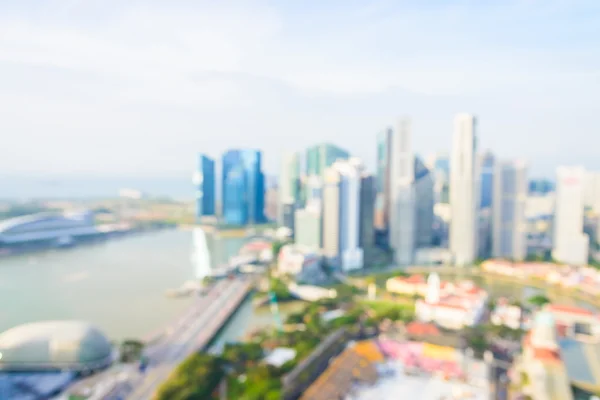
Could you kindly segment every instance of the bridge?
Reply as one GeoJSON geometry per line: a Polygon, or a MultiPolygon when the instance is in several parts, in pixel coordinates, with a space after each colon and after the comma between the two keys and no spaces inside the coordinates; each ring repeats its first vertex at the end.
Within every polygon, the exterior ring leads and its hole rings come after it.
{"type": "Polygon", "coordinates": [[[150,399],[162,383],[167,380],[169,376],[181,362],[194,353],[206,349],[210,342],[244,300],[252,287],[253,282],[243,278],[220,280],[207,292],[196,299],[188,312],[165,330],[163,335],[147,346],[144,353],[148,361],[147,368],[144,373],[140,372],[133,366],[128,370],[119,372],[119,377],[109,377],[110,385],[103,382],[101,391],[95,393],[91,398],[95,399],[118,400],[126,399],[139,400],[150,399]]]}

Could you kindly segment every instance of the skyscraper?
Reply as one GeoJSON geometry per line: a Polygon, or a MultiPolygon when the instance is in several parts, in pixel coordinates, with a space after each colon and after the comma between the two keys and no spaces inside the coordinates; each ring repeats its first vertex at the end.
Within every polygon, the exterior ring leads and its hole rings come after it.
{"type": "Polygon", "coordinates": [[[200,218],[204,216],[215,216],[215,198],[216,192],[215,185],[216,181],[215,172],[215,164],[214,160],[203,154],[199,154],[199,159],[198,168],[193,177],[193,181],[196,186],[196,217],[200,218]]]}
{"type": "Polygon", "coordinates": [[[583,167],[558,167],[557,172],[556,199],[554,222],[554,235],[553,258],[560,262],[576,265],[584,265],[588,263],[589,240],[583,229],[584,223],[584,192],[585,170],[583,167]]]}
{"type": "Polygon", "coordinates": [[[321,177],[324,173],[326,168],[330,167],[336,160],[349,159],[349,153],[345,150],[332,144],[327,143],[323,143],[311,147],[306,150],[306,172],[308,176],[316,175],[321,177]]]}
{"type": "Polygon", "coordinates": [[[322,213],[320,207],[316,204],[309,204],[304,209],[296,210],[295,215],[294,229],[295,233],[295,243],[299,245],[303,245],[316,251],[320,249],[322,244],[322,213]]]}
{"type": "Polygon", "coordinates": [[[450,168],[448,155],[445,153],[440,153],[433,156],[429,166],[430,171],[434,184],[435,203],[449,203],[449,190],[450,168]]]}
{"type": "Polygon", "coordinates": [[[360,194],[361,177],[363,169],[359,159],[354,158],[346,161],[339,160],[326,170],[323,194],[323,250],[326,257],[333,263],[340,266],[343,271],[347,271],[362,268],[363,264],[363,249],[359,247],[360,229],[360,194]]]}
{"type": "Polygon", "coordinates": [[[494,186],[494,170],[495,158],[491,152],[487,151],[481,155],[480,164],[481,162],[481,192],[480,207],[481,209],[488,208],[492,206],[494,186]]]}
{"type": "Polygon", "coordinates": [[[435,202],[434,181],[434,177],[432,173],[425,165],[419,157],[415,157],[414,161],[415,165],[414,167],[415,179],[414,177],[416,214],[415,227],[415,245],[416,249],[431,246],[433,242],[434,208],[435,202]]]}
{"type": "Polygon", "coordinates": [[[391,157],[391,152],[392,128],[388,127],[378,135],[377,140],[377,183],[376,181],[377,196],[375,204],[375,210],[374,221],[376,229],[382,231],[387,230],[389,226],[390,204],[391,199],[390,194],[390,177],[391,167],[390,163],[391,157]]]}
{"type": "Polygon", "coordinates": [[[494,257],[498,257],[520,261],[525,259],[527,255],[527,239],[525,209],[528,191],[527,168],[524,162],[500,162],[495,165],[493,180],[494,184],[493,193],[492,253],[494,257]]]}
{"type": "Polygon", "coordinates": [[[476,133],[476,120],[474,116],[469,114],[460,114],[455,117],[453,143],[450,164],[450,205],[451,209],[450,244],[450,249],[453,254],[456,266],[466,266],[472,264],[475,260],[478,248],[476,234],[478,227],[477,223],[478,205],[480,197],[479,188],[479,175],[477,171],[475,158],[477,142],[476,133]]]}
{"type": "Polygon", "coordinates": [[[374,225],[374,211],[376,192],[376,182],[375,177],[366,173],[363,173],[361,178],[360,191],[360,215],[359,219],[360,223],[360,229],[359,246],[364,249],[373,247],[375,238],[374,225]]]}
{"type": "Polygon", "coordinates": [[[224,153],[222,160],[223,168],[223,186],[223,217],[225,222],[229,224],[242,225],[250,223],[265,223],[264,209],[265,203],[265,178],[261,168],[262,161],[261,152],[257,150],[231,150],[224,153]]]}
{"type": "Polygon", "coordinates": [[[390,213],[389,243],[395,254],[395,261],[401,265],[408,265],[412,262],[416,245],[415,233],[416,219],[416,209],[414,180],[415,176],[415,159],[412,148],[410,119],[401,119],[392,135],[391,150],[390,194],[391,198],[390,213]]]}
{"type": "Polygon", "coordinates": [[[300,161],[299,154],[294,152],[295,153],[285,153],[283,156],[281,172],[279,179],[279,212],[278,221],[281,226],[283,223],[283,207],[286,205],[292,205],[297,206],[300,199],[300,161]]]}

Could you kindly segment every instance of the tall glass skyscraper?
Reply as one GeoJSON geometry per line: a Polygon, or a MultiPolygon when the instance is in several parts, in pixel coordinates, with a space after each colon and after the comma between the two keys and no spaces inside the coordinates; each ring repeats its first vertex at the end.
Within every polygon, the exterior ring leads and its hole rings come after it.
{"type": "Polygon", "coordinates": [[[349,153],[346,151],[332,144],[324,143],[308,148],[306,151],[306,171],[308,176],[314,175],[323,176],[325,169],[333,165],[336,160],[341,159],[345,160],[349,158],[349,153]]]}
{"type": "Polygon", "coordinates": [[[215,164],[214,160],[203,154],[199,154],[199,158],[198,169],[194,175],[193,180],[196,187],[196,217],[200,218],[204,216],[211,216],[215,215],[215,198],[216,192],[215,185],[216,181],[215,174],[215,164]]]}
{"type": "Polygon", "coordinates": [[[481,189],[480,208],[483,209],[488,208],[492,206],[493,199],[494,181],[494,169],[495,161],[494,156],[489,152],[485,152],[481,157],[481,189]]]}
{"type": "Polygon", "coordinates": [[[222,180],[223,198],[223,218],[225,223],[235,225],[245,225],[251,223],[264,223],[266,219],[264,214],[265,198],[265,178],[261,168],[262,160],[261,152],[257,150],[229,150],[222,157],[223,173],[222,180]]]}
{"type": "Polygon", "coordinates": [[[377,177],[376,184],[377,196],[375,206],[376,208],[374,217],[376,229],[383,231],[389,227],[390,187],[390,176],[391,166],[390,159],[392,132],[392,128],[387,128],[379,134],[377,138],[377,177]]]}

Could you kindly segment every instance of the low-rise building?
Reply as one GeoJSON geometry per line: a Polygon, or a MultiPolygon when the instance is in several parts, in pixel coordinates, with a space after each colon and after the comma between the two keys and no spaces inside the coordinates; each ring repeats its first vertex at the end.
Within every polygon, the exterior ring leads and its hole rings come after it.
{"type": "Polygon", "coordinates": [[[420,275],[415,275],[408,277],[397,277],[389,278],[386,282],[386,289],[388,292],[403,295],[413,296],[414,295],[424,296],[427,292],[427,283],[424,277],[420,275]]]}
{"type": "Polygon", "coordinates": [[[442,283],[436,273],[430,275],[427,281],[427,291],[425,299],[421,299],[416,302],[416,315],[419,320],[427,322],[433,322],[447,329],[460,329],[466,326],[473,326],[479,323],[484,315],[486,308],[486,303],[488,296],[486,291],[474,285],[474,283],[469,281],[461,282],[457,284],[449,283],[442,283]]]}
{"type": "Polygon", "coordinates": [[[503,325],[508,327],[512,329],[518,329],[522,327],[523,315],[523,311],[520,306],[510,304],[507,299],[503,298],[498,299],[497,303],[490,316],[490,320],[492,324],[497,325],[503,325]]]}
{"type": "Polygon", "coordinates": [[[315,252],[309,247],[299,245],[289,244],[282,247],[279,252],[277,270],[279,274],[284,275],[288,274],[293,276],[300,281],[318,281],[323,279],[323,272],[321,268],[321,262],[322,258],[319,254],[315,252]]]}

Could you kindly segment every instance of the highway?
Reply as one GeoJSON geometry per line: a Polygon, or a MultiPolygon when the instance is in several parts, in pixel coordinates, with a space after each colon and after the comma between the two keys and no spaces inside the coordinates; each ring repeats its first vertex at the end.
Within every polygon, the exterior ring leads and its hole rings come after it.
{"type": "Polygon", "coordinates": [[[95,397],[99,399],[115,400],[119,399],[143,400],[150,399],[161,384],[165,381],[178,365],[194,352],[204,349],[227,320],[235,311],[244,299],[253,284],[248,280],[236,278],[218,281],[205,295],[199,296],[189,311],[165,331],[164,335],[155,343],[146,348],[145,353],[148,360],[148,366],[144,374],[132,369],[126,373],[126,378],[117,383],[108,393],[95,397]]]}

